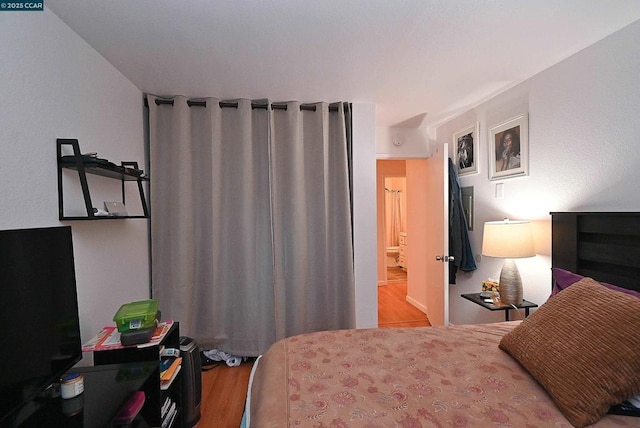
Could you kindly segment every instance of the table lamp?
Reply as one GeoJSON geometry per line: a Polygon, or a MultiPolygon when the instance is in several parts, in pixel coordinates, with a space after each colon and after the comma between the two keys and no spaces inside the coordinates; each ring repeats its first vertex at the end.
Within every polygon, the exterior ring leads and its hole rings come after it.
{"type": "Polygon", "coordinates": [[[517,305],[523,302],[523,290],[521,277],[516,264],[513,259],[531,257],[535,256],[535,251],[532,232],[530,223],[526,221],[510,221],[506,219],[502,221],[484,222],[482,253],[485,256],[506,258],[500,274],[499,287],[501,302],[507,305],[517,305]]]}

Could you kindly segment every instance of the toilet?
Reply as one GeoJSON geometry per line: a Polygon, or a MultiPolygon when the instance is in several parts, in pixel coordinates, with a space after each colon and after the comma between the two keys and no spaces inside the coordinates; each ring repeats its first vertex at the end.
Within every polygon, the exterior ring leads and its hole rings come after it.
{"type": "Polygon", "coordinates": [[[387,247],[386,250],[387,263],[387,267],[393,267],[397,266],[398,259],[399,253],[399,246],[393,246],[391,247],[387,247]]]}

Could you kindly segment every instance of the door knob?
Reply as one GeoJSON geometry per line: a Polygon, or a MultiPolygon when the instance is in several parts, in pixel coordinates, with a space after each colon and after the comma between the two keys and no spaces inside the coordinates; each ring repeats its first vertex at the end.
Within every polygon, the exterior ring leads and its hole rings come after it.
{"type": "Polygon", "coordinates": [[[436,256],[436,260],[438,261],[447,262],[452,262],[456,259],[455,258],[454,256],[436,256]]]}

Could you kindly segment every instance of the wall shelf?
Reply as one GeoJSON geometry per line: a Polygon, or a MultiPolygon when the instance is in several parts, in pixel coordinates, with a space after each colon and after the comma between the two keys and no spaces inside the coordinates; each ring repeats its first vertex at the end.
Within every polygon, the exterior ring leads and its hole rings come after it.
{"type": "Polygon", "coordinates": [[[149,211],[142,183],[150,180],[138,167],[137,162],[121,162],[120,166],[105,160],[81,154],[78,139],[57,139],[58,190],[59,214],[59,220],[106,220],[136,218],[149,218],[149,211]],[[120,216],[95,215],[88,184],[87,174],[100,176],[121,181],[122,191],[122,202],[125,203],[125,182],[137,182],[140,200],[144,215],[120,216]],[[64,212],[63,177],[62,171],[65,169],[77,171],[82,191],[86,211],[87,215],[73,216],[66,216],[64,212]],[[62,146],[70,146],[73,151],[73,155],[62,156],[62,146]]]}

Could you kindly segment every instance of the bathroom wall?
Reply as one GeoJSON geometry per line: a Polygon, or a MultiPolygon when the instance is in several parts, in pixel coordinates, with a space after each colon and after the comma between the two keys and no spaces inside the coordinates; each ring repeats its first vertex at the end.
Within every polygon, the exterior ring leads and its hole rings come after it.
{"type": "Polygon", "coordinates": [[[376,163],[377,170],[376,173],[377,178],[376,191],[377,204],[376,208],[377,228],[377,259],[378,285],[386,285],[386,265],[385,261],[386,257],[385,232],[384,216],[385,204],[385,178],[392,177],[405,177],[406,173],[404,160],[382,160],[378,159],[376,163]]]}

